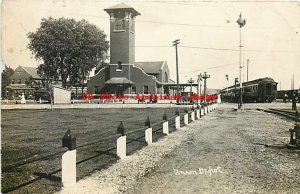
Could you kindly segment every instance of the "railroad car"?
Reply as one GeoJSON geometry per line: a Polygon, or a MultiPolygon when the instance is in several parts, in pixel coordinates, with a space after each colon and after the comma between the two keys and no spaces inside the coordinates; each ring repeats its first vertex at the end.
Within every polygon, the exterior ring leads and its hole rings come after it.
{"type": "MultiPolygon", "coordinates": [[[[242,87],[242,94],[243,102],[271,102],[276,99],[277,91],[277,84],[279,83],[275,82],[272,78],[265,77],[267,78],[262,78],[254,80],[247,82],[243,82],[242,87]]],[[[225,88],[220,92],[222,100],[228,102],[238,102],[240,95],[239,84],[228,87],[226,88],[225,88]]]]}

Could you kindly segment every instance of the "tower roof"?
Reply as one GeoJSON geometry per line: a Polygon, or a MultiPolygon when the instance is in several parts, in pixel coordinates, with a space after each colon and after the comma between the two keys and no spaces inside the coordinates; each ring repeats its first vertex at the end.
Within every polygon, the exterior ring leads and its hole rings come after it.
{"type": "Polygon", "coordinates": [[[134,16],[141,15],[141,14],[132,7],[126,4],[122,3],[115,5],[105,9],[104,10],[108,13],[114,12],[119,10],[130,11],[132,13],[133,13],[134,16]]]}

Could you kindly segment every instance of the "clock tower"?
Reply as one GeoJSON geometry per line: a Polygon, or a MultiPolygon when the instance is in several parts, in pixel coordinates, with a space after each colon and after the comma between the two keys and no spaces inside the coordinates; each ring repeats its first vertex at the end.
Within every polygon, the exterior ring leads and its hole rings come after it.
{"type": "Polygon", "coordinates": [[[110,16],[110,64],[133,64],[135,61],[135,23],[134,18],[141,14],[133,8],[123,3],[111,7],[104,9],[110,16]]]}

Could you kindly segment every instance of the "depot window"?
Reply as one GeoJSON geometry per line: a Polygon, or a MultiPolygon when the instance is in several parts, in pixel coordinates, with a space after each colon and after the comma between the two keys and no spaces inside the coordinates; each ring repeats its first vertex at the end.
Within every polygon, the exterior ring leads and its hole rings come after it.
{"type": "Polygon", "coordinates": [[[131,89],[131,93],[134,94],[136,93],[136,86],[132,86],[131,89]]]}

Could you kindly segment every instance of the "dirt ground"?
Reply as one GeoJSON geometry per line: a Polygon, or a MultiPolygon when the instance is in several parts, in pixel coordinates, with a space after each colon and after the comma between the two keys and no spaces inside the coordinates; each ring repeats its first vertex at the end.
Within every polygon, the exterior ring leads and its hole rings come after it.
{"type": "Polygon", "coordinates": [[[201,122],[194,123],[189,126],[189,138],[181,146],[176,148],[170,157],[164,159],[159,166],[150,176],[146,177],[126,193],[300,193],[300,152],[295,150],[272,148],[265,147],[264,144],[277,145],[282,145],[288,142],[289,136],[288,129],[292,127],[293,123],[273,115],[255,111],[233,112],[230,106],[223,105],[223,107],[206,118],[201,122]],[[215,170],[209,172],[210,168],[215,170]],[[205,169],[209,170],[205,174],[205,169]]]}

